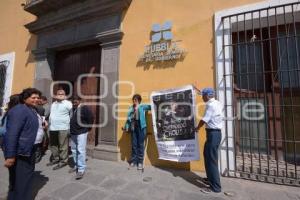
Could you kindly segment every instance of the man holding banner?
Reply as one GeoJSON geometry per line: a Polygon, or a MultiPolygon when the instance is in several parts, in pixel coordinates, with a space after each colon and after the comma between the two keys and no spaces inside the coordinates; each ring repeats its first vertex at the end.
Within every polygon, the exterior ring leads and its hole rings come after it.
{"type": "Polygon", "coordinates": [[[184,87],[160,91],[152,92],[151,97],[152,115],[154,127],[154,133],[159,155],[159,159],[168,160],[178,162],[189,162],[193,160],[199,160],[199,150],[197,133],[202,126],[206,124],[206,137],[207,137],[204,149],[204,159],[207,176],[207,180],[208,188],[201,189],[203,193],[215,192],[221,192],[221,186],[218,165],[218,150],[221,140],[221,131],[223,124],[223,107],[220,102],[214,98],[214,90],[211,88],[206,88],[201,91],[190,85],[184,87]],[[206,103],[206,107],[204,116],[196,128],[195,109],[195,89],[202,95],[202,100],[206,103]]]}
{"type": "MultiPolygon", "coordinates": [[[[204,155],[205,167],[207,176],[207,180],[210,187],[200,190],[205,193],[216,192],[216,193],[221,192],[221,187],[219,171],[218,166],[218,150],[221,140],[221,131],[223,124],[223,106],[219,101],[214,98],[214,90],[211,88],[204,88],[201,93],[203,101],[206,103],[206,107],[204,116],[196,128],[197,132],[205,123],[206,127],[206,140],[204,148],[204,155]]],[[[197,89],[199,92],[201,91],[197,89]]]]}

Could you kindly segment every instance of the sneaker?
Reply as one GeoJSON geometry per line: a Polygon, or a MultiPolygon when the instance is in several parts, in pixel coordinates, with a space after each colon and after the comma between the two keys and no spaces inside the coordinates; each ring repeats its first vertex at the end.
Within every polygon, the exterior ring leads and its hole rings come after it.
{"type": "Polygon", "coordinates": [[[209,188],[202,188],[199,190],[203,193],[207,194],[212,193],[212,190],[209,188]]]}
{"type": "Polygon", "coordinates": [[[130,162],[130,167],[135,167],[136,165],[136,164],[132,162],[131,164],[130,162]]]}
{"type": "Polygon", "coordinates": [[[144,169],[144,165],[142,163],[138,163],[137,169],[140,170],[144,169]]]}
{"type": "Polygon", "coordinates": [[[84,174],[84,172],[79,172],[77,173],[76,174],[76,175],[75,179],[78,180],[83,178],[84,174]]]}
{"type": "Polygon", "coordinates": [[[71,173],[77,172],[75,171],[78,170],[74,167],[75,168],[70,168],[68,172],[71,173]]]}

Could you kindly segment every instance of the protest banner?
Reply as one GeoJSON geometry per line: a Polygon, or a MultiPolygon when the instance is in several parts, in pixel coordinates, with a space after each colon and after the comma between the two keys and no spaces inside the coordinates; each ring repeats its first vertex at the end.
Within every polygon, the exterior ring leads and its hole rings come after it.
{"type": "Polygon", "coordinates": [[[199,160],[199,150],[197,132],[195,132],[196,123],[195,114],[195,93],[192,86],[191,85],[180,88],[172,89],[161,91],[152,92],[151,97],[152,115],[154,126],[154,130],[155,138],[159,154],[159,159],[181,162],[188,162],[194,160],[199,160]]]}

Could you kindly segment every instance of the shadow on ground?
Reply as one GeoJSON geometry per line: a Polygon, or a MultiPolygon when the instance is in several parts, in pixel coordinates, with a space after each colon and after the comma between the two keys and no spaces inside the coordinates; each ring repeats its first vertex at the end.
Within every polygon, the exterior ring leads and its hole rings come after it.
{"type": "Polygon", "coordinates": [[[45,184],[46,186],[46,184],[49,180],[49,178],[41,174],[41,171],[35,171],[33,176],[32,183],[32,195],[33,199],[36,197],[40,189],[42,189],[45,184]]]}
{"type": "Polygon", "coordinates": [[[191,184],[192,184],[200,188],[204,188],[207,186],[204,183],[204,178],[206,177],[202,177],[191,171],[179,170],[172,169],[168,168],[162,168],[158,167],[159,169],[170,172],[175,177],[180,177],[191,184]]]}

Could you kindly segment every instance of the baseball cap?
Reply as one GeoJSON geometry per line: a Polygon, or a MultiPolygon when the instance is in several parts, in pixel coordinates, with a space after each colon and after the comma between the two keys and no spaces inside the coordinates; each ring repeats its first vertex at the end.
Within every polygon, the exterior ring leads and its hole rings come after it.
{"type": "Polygon", "coordinates": [[[215,92],[214,93],[214,89],[210,88],[204,88],[201,92],[202,96],[206,95],[210,96],[214,96],[215,92]]]}

